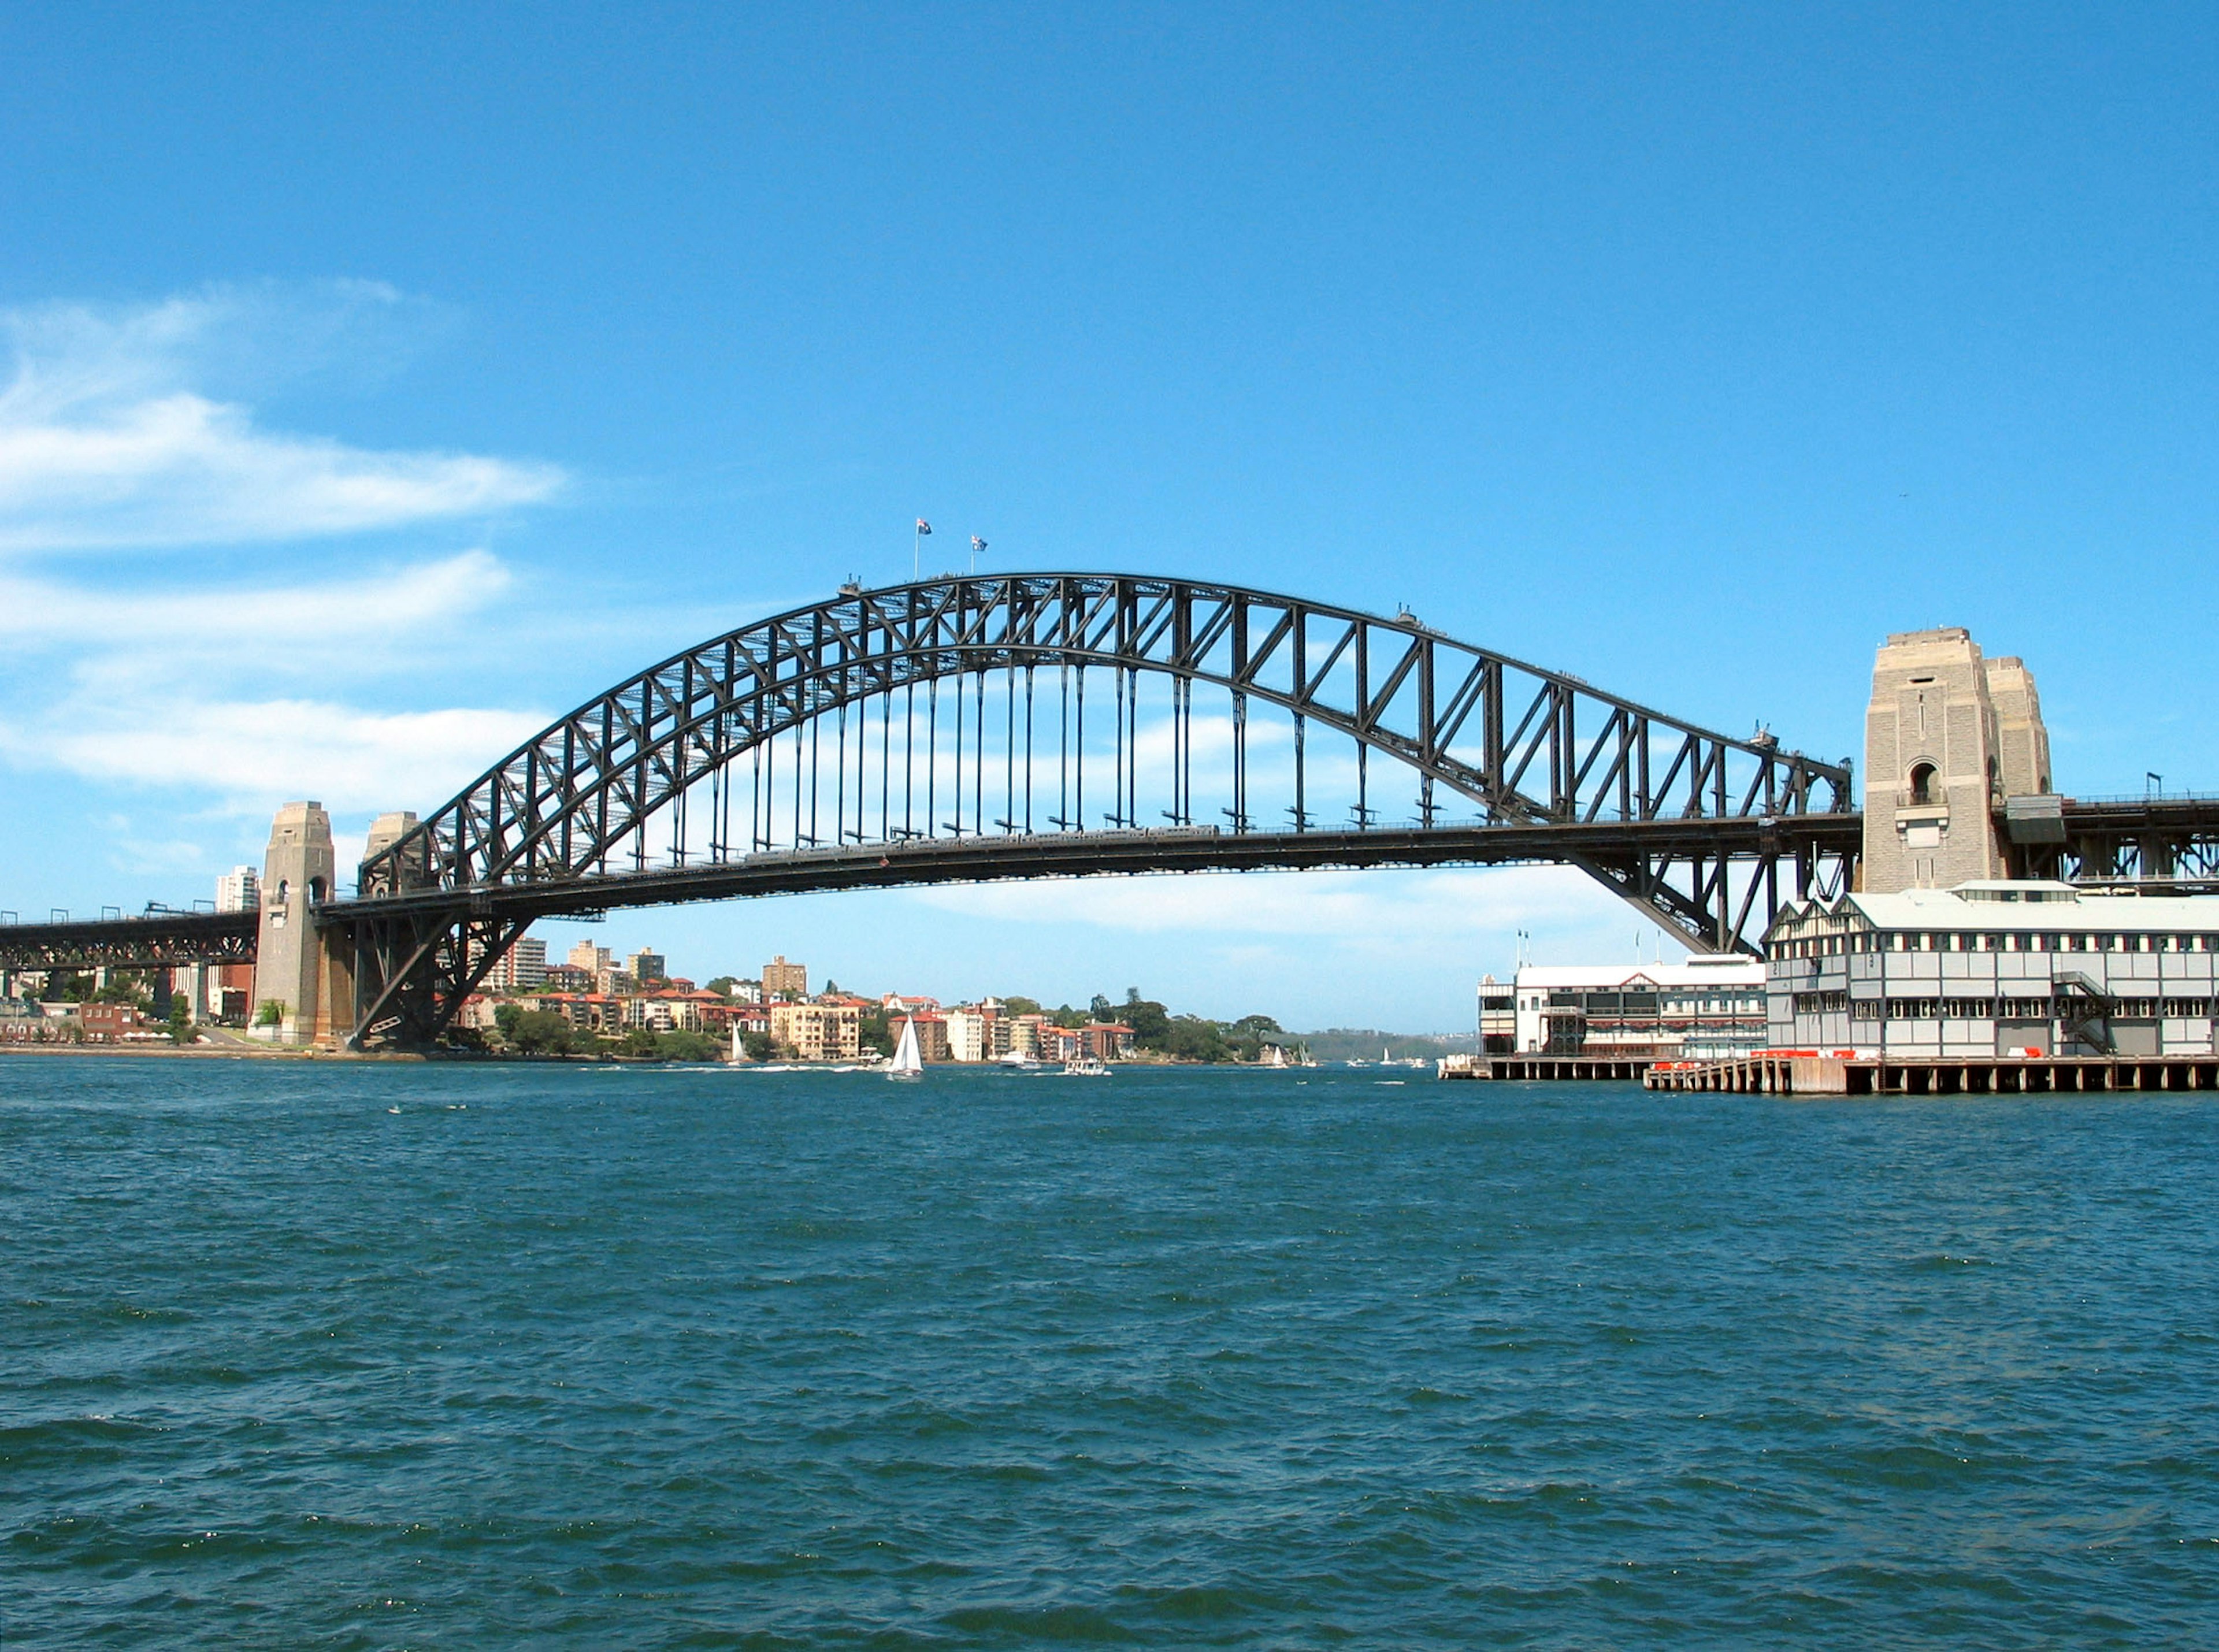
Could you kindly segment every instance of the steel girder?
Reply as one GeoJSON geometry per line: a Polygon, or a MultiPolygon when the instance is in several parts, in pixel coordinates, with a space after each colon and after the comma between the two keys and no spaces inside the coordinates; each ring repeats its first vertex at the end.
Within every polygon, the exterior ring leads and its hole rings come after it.
{"type": "MultiPolygon", "coordinates": [[[[1744,822],[1849,814],[1849,768],[1699,727],[1559,674],[1450,638],[1405,612],[1393,619],[1252,589],[1175,579],[1116,574],[1041,574],[943,579],[840,595],[734,630],[662,661],[573,711],[515,750],[362,870],[361,903],[445,910],[458,938],[469,899],[515,911],[557,888],[625,883],[649,871],[648,823],[683,810],[689,791],[805,725],[952,678],[960,682],[991,673],[1077,668],[1096,670],[1119,673],[1120,742],[1125,737],[1123,685],[1146,674],[1229,694],[1235,731],[1231,838],[1301,839],[1313,829],[1300,798],[1303,731],[1332,730],[1419,779],[1420,829],[1433,827],[1451,798],[1495,828],[1623,827],[1558,858],[1584,869],[1700,950],[1744,948],[1781,898],[1781,855],[1744,845],[1658,848],[1640,829],[1668,822],[1744,822]],[[1257,833],[1245,795],[1244,709],[1252,699],[1291,715],[1296,733],[1295,833],[1257,833]]],[[[399,999],[453,993],[492,962],[459,938],[444,960],[426,931],[406,943],[381,936],[359,1025],[443,1026],[459,1000],[399,1013],[399,999]]],[[[1784,860],[1799,895],[1844,882],[1853,850],[1784,860]]],[[[1058,831],[1025,833],[1042,866],[1080,822],[1058,815],[1058,831]]],[[[1192,825],[1191,777],[1170,817],[1192,825]]],[[[1255,857],[1221,846],[1209,864],[1249,864],[1255,857]]],[[[1115,823],[1137,828],[1136,811],[1120,800],[1115,823]]],[[[1307,864],[1290,844],[1268,864],[1307,864]]],[[[1358,798],[1357,826],[1375,824],[1358,798]]]]}
{"type": "Polygon", "coordinates": [[[531,918],[487,910],[483,901],[402,910],[345,919],[353,938],[356,1001],[350,1046],[361,1048],[380,1044],[425,1046],[445,1035],[459,1007],[527,926],[531,918]]]}
{"type": "Polygon", "coordinates": [[[253,962],[257,952],[258,913],[155,912],[126,918],[62,923],[0,925],[0,969],[13,972],[104,968],[174,968],[198,963],[229,964],[253,962]]]}
{"type": "Polygon", "coordinates": [[[1684,723],[1560,674],[1445,637],[1407,614],[1393,620],[1243,588],[1128,575],[1042,574],[946,580],[841,596],[733,631],[662,662],[572,712],[512,754],[363,869],[364,897],[427,885],[452,889],[576,878],[606,870],[628,837],[643,865],[645,823],[708,775],[799,724],[915,682],[1024,665],[1070,665],[1165,674],[1272,704],[1392,758],[1503,823],[1774,816],[1850,810],[1849,769],[1684,723]]]}

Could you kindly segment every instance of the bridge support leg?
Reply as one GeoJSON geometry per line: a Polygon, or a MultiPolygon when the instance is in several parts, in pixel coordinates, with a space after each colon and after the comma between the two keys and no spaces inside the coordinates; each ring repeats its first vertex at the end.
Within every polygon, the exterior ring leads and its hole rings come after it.
{"type": "Polygon", "coordinates": [[[350,1048],[428,1047],[445,1041],[465,1001],[527,926],[530,919],[507,918],[449,909],[364,922],[350,934],[355,1013],[347,1042],[350,1048]]]}

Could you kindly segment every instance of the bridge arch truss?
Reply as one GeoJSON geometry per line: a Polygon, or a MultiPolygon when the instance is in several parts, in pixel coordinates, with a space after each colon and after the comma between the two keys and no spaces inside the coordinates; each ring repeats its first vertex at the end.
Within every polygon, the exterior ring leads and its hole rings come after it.
{"type": "Polygon", "coordinates": [[[1050,875],[1077,870],[1551,859],[1581,867],[1699,950],[1748,949],[1781,900],[1843,888],[1855,852],[1849,768],[1703,728],[1551,671],[1450,637],[1420,623],[1219,583],[1121,574],[1043,574],[947,578],[838,595],[728,632],[655,665],[557,720],[364,866],[357,897],[326,910],[360,939],[358,1036],[431,1037],[532,916],[603,904],[711,897],[746,887],[744,875],[861,865],[891,882],[1050,875]]]}

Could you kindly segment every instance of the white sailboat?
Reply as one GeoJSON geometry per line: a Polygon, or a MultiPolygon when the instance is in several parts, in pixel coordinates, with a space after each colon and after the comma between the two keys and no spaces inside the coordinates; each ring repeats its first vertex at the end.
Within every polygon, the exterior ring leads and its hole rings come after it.
{"type": "Polygon", "coordinates": [[[921,1053],[912,1019],[905,1017],[902,1031],[893,1058],[886,1071],[889,1079],[914,1081],[920,1079],[923,1073],[921,1053]]]}

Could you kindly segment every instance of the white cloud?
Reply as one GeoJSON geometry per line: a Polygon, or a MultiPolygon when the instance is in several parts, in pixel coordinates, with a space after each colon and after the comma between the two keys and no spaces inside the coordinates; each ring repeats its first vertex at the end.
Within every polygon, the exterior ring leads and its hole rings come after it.
{"type": "Polygon", "coordinates": [[[87,779],[214,795],[234,810],[259,813],[288,798],[314,798],[343,811],[433,807],[546,723],[538,713],[475,708],[380,713],[314,700],[180,700],[152,708],[86,707],[74,714],[40,719],[34,728],[0,727],[0,750],[25,766],[59,768],[87,779]]]}
{"type": "Polygon", "coordinates": [[[364,318],[404,306],[390,289],[355,283],[323,290],[320,301],[275,289],[222,289],[125,310],[59,305],[0,314],[14,356],[12,376],[0,393],[0,550],[28,551],[270,541],[346,533],[500,510],[547,499],[563,484],[556,468],[469,454],[364,450],[327,438],[264,430],[246,406],[211,397],[209,380],[270,381],[317,366],[364,318]]]}
{"type": "MultiPolygon", "coordinates": [[[[158,643],[166,650],[234,652],[242,638],[286,646],[290,642],[328,655],[333,629],[375,637],[435,625],[444,630],[508,588],[511,575],[499,560],[481,549],[449,557],[400,567],[349,580],[279,586],[239,586],[186,591],[98,590],[0,572],[0,637],[27,643],[94,643],[110,648],[158,643]]],[[[269,656],[258,648],[254,662],[261,667],[269,656]]]]}
{"type": "Polygon", "coordinates": [[[332,699],[332,681],[351,674],[375,674],[442,644],[509,587],[508,571],[486,551],[477,551],[308,585],[117,592],[0,573],[0,643],[12,644],[14,686],[0,696],[0,756],[21,769],[42,769],[215,801],[219,812],[259,812],[289,798],[316,797],[339,810],[433,806],[548,720],[540,711],[482,708],[365,709],[332,699]],[[313,697],[272,692],[277,681],[313,676],[322,691],[313,697]],[[41,649],[69,660],[59,673],[27,663],[41,649]]]}

